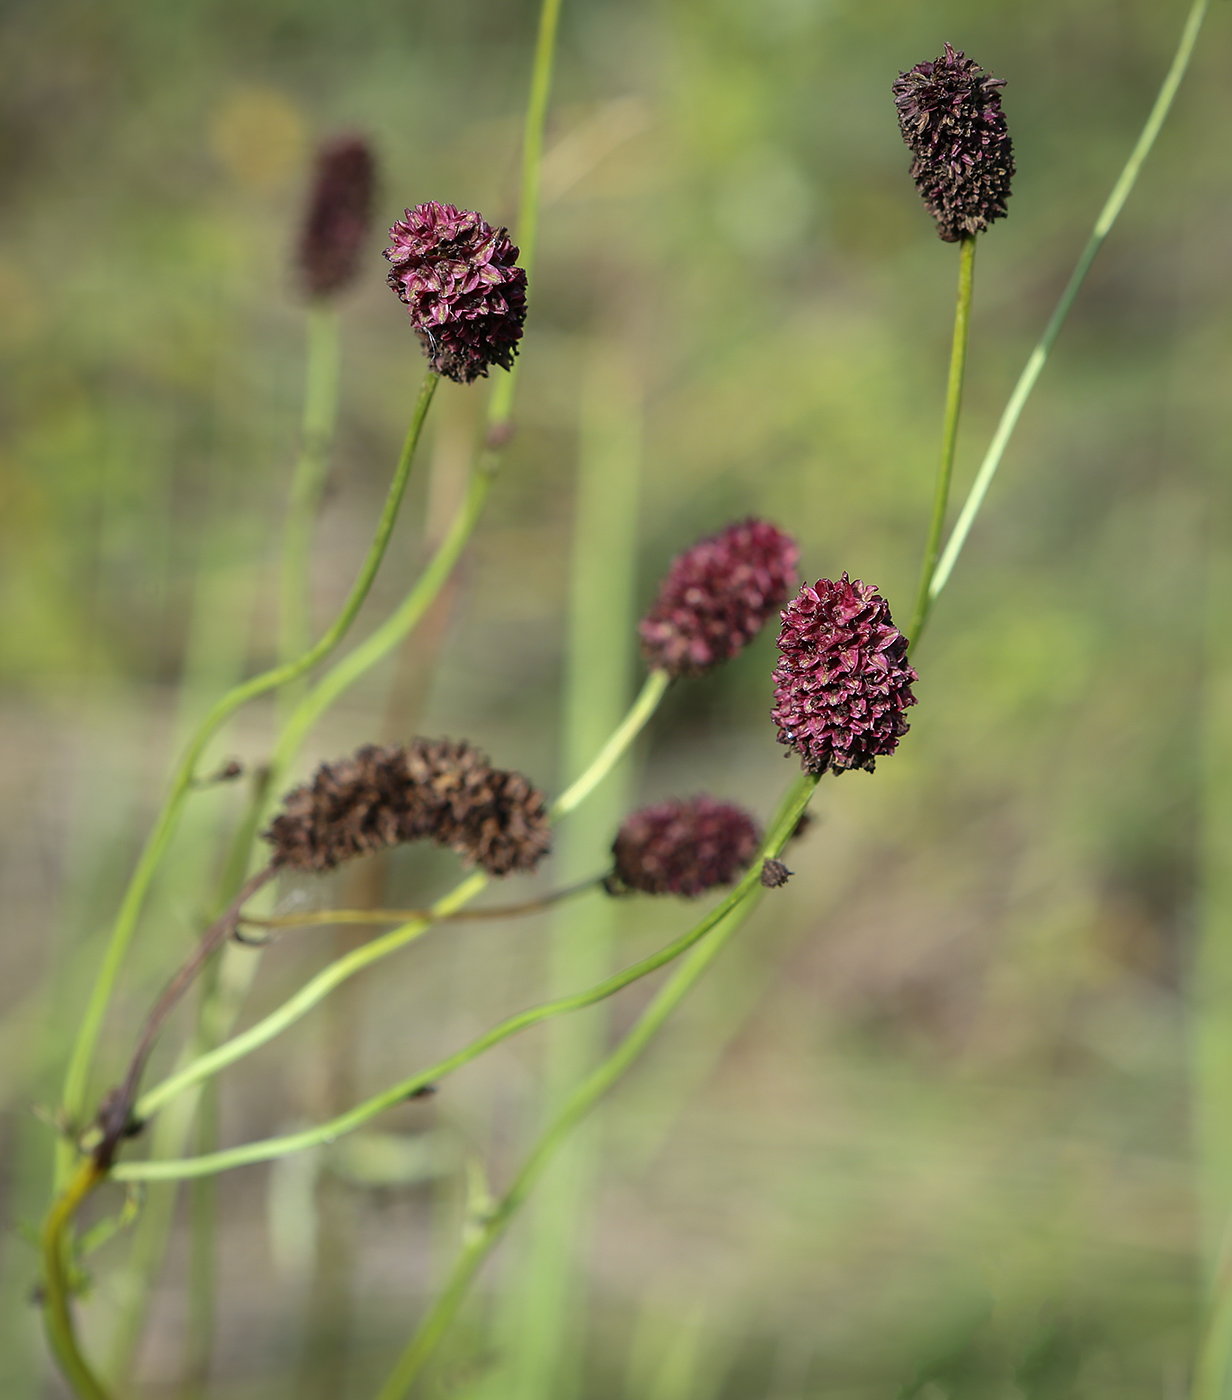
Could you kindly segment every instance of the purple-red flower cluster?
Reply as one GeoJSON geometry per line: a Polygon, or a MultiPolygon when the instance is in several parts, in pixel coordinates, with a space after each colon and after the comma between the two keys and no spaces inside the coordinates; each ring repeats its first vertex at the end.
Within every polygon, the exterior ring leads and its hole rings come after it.
{"type": "Polygon", "coordinates": [[[894,81],[893,90],[901,133],[913,156],[910,173],[937,225],[940,238],[950,242],[985,231],[992,221],[1004,217],[1015,167],[1008,127],[1001,109],[1000,90],[1004,85],[947,43],[943,54],[933,61],[920,63],[894,81]]]}
{"type": "Polygon", "coordinates": [[[651,894],[699,895],[709,888],[733,884],[750,863],[760,845],[761,832],[754,818],[742,808],[703,795],[687,800],[671,800],[639,810],[625,820],[613,845],[615,868],[609,886],[612,891],[635,890],[651,894]]]}
{"type": "Polygon", "coordinates": [[[653,606],[638,627],[644,656],[651,669],[663,669],[673,676],[696,675],[739,654],[786,599],[793,581],[799,552],[794,540],[767,522],[750,518],[703,539],[674,560],[653,606]]]}
{"type": "Polygon", "coordinates": [[[370,227],[375,183],[375,161],[369,145],[361,138],[347,135],[323,144],[317,152],[314,182],[301,229],[298,256],[302,284],[310,297],[325,298],[339,292],[354,278],[362,245],[370,227]]]}
{"type": "Polygon", "coordinates": [[[496,876],[534,868],[550,849],[550,831],[545,798],[521,773],[493,768],[483,753],[467,743],[417,738],[406,747],[363,746],[352,758],[321,764],[311,782],[292,791],[264,837],[274,846],[273,864],[301,871],[326,871],[351,858],[405,842],[429,838],[496,876]]]}
{"type": "Polygon", "coordinates": [[[526,274],[516,263],[519,251],[504,228],[493,229],[477,212],[460,211],[452,205],[429,202],[409,210],[390,230],[391,245],[384,253],[393,266],[386,279],[404,304],[434,371],[460,383],[470,383],[494,366],[511,369],[526,315],[526,274]]]}
{"type": "Polygon", "coordinates": [[[821,578],[815,585],[805,585],[784,611],[778,643],[781,655],[775,670],[775,702],[771,714],[778,728],[778,741],[795,748],[810,773],[856,769],[873,770],[876,758],[894,752],[901,736],[907,732],[904,709],[916,703],[911,686],[919,678],[907,662],[907,640],[893,624],[888,606],[873,586],[850,580],[845,572],[837,582],[821,578]]]}

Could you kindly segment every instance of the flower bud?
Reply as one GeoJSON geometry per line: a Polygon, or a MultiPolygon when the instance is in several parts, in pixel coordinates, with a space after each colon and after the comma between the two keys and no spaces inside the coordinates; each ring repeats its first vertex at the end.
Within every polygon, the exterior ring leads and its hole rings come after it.
{"type": "Polygon", "coordinates": [[[635,890],[652,894],[698,895],[710,888],[733,884],[749,864],[761,843],[761,832],[754,818],[741,808],[703,795],[687,800],[671,800],[636,811],[622,825],[613,846],[615,865],[610,891],[635,890]]]}
{"type": "Polygon", "coordinates": [[[664,669],[673,676],[697,675],[739,654],[786,599],[795,575],[798,550],[794,540],[767,522],[749,518],[701,540],[674,560],[655,602],[638,628],[645,660],[652,669],[664,669]]]}
{"type": "Polygon", "coordinates": [[[817,774],[858,768],[873,771],[876,758],[893,752],[908,727],[902,712],[917,702],[911,689],[918,676],[907,663],[907,639],[894,627],[887,603],[870,584],[850,580],[845,572],[837,582],[821,578],[815,585],[805,585],[784,611],[778,643],[781,655],[774,673],[775,702],[770,715],[778,727],[778,740],[799,752],[805,770],[817,774]]]}
{"type": "Polygon", "coordinates": [[[983,232],[992,221],[1004,217],[1015,165],[1006,121],[1001,109],[1000,89],[1005,82],[984,74],[981,68],[947,43],[943,54],[934,61],[921,63],[899,77],[892,85],[901,133],[913,156],[910,173],[943,240],[951,242],[983,232]]]}
{"type": "Polygon", "coordinates": [[[386,279],[403,302],[434,371],[462,384],[486,375],[491,364],[511,370],[526,314],[526,273],[516,263],[519,252],[504,228],[494,229],[477,213],[460,211],[452,205],[429,202],[409,210],[390,230],[391,245],[384,254],[393,266],[386,279]]]}
{"type": "Polygon", "coordinates": [[[362,245],[370,227],[375,181],[375,161],[368,143],[359,137],[341,137],[322,145],[317,152],[315,178],[301,230],[298,258],[302,283],[310,298],[325,298],[340,292],[354,277],[362,245]]]}

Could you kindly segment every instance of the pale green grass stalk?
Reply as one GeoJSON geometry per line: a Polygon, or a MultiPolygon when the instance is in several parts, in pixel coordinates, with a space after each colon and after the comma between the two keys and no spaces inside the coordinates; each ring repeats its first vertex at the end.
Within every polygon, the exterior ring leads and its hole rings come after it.
{"type": "MultiPolygon", "coordinates": [[[[640,390],[626,351],[600,342],[592,348],[584,373],[574,518],[569,620],[562,711],[562,768],[574,779],[610,731],[619,739],[621,713],[633,679],[635,659],[637,529],[642,422],[640,390]]],[[[554,1163],[549,1188],[540,1197],[515,1267],[519,1285],[504,1294],[498,1351],[507,1359],[491,1382],[503,1400],[539,1400],[542,1396],[564,1397],[576,1392],[585,1271],[580,1262],[586,1246],[598,1143],[593,1133],[580,1133],[554,1163]]],[[[577,904],[562,906],[553,921],[548,979],[552,996],[603,978],[612,964],[619,908],[597,891],[577,904]]],[[[601,865],[628,805],[632,776],[627,761],[615,767],[575,820],[564,827],[554,867],[559,881],[568,884],[601,865]]],[[[590,1011],[550,1022],[544,1060],[543,1103],[548,1116],[558,1111],[572,1088],[601,1057],[611,1021],[601,1003],[590,1011]]]]}
{"type": "Polygon", "coordinates": [[[376,1400],[402,1400],[456,1315],[479,1268],[572,1131],[633,1064],[754,908],[763,860],[780,854],[813,795],[818,779],[807,774],[795,782],[781,803],[761,851],[737,886],[677,943],[693,951],[667,980],[621,1043],[572,1093],[529,1154],[511,1185],[465,1245],[446,1283],[378,1393],[376,1400]]]}
{"type": "Polygon", "coordinates": [[[1096,255],[1120,214],[1163,125],[1187,69],[1210,1],[1193,0],[1175,54],[1139,137],[1095,223],[1094,229],[1044,330],[1021,373],[931,579],[929,594],[934,600],[945,587],[999,467],[1014,430],[1096,255]]]}
{"type": "MultiPolygon", "coordinates": [[[[375,534],[350,595],[328,630],[311,649],[292,662],[282,664],[232,688],[210,708],[179,762],[166,800],[138,860],[123,899],[70,1055],[62,1096],[63,1109],[68,1120],[78,1124],[85,1106],[89,1072],[105,1013],[155,875],[169,847],[206,746],[223,723],[247,701],[300,677],[324,658],[342,640],[368,594],[384,556],[408,482],[415,451],[438,378],[429,373],[423,385],[375,534]]],[[[57,1187],[62,1185],[73,1165],[72,1143],[64,1143],[58,1155],[57,1187]]]]}
{"type": "Polygon", "coordinates": [[[912,646],[918,642],[925,626],[933,597],[931,586],[937,566],[948,505],[961,409],[969,335],[976,243],[975,236],[967,235],[960,240],[960,266],[942,438],[941,458],[936,483],[931,521],[924,553],[915,609],[907,635],[912,646]]]}

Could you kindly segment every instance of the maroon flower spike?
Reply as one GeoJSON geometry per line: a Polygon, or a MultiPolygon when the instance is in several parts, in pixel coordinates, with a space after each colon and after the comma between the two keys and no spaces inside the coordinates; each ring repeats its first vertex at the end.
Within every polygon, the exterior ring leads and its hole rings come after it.
{"type": "Polygon", "coordinates": [[[494,229],[477,213],[460,211],[452,205],[429,202],[412,209],[390,229],[391,245],[384,253],[393,266],[386,279],[404,303],[433,370],[457,382],[466,384],[486,375],[491,364],[511,370],[526,313],[526,274],[516,263],[519,252],[504,228],[494,229]]]}
{"type": "Polygon", "coordinates": [[[845,572],[837,582],[825,579],[803,587],[782,614],[783,623],[777,643],[782,654],[774,673],[776,688],[772,718],[778,726],[778,741],[797,749],[806,770],[816,774],[860,768],[872,771],[877,757],[893,753],[908,727],[902,712],[916,702],[911,686],[919,678],[907,662],[907,639],[894,627],[887,603],[870,584],[850,580],[845,572]]]}
{"type": "Polygon", "coordinates": [[[354,278],[361,248],[370,226],[375,180],[375,161],[367,142],[357,137],[342,137],[322,145],[317,152],[315,178],[301,232],[298,256],[302,284],[311,298],[326,298],[338,292],[354,278]]]}
{"type": "Polygon", "coordinates": [[[794,580],[798,549],[793,539],[765,521],[750,518],[703,539],[675,559],[652,608],[638,627],[643,653],[650,668],[667,670],[672,676],[697,675],[741,652],[784,601],[794,580]]]}
{"type": "Polygon", "coordinates": [[[1006,121],[1001,109],[1000,88],[1005,85],[946,43],[944,53],[933,62],[923,62],[901,76],[892,84],[901,133],[913,156],[910,173],[928,209],[937,222],[939,237],[950,242],[985,231],[992,221],[1004,217],[1015,165],[1006,121]]]}
{"type": "Polygon", "coordinates": [[[614,843],[615,870],[607,888],[612,892],[635,890],[653,894],[698,895],[713,887],[732,884],[753,859],[762,837],[754,818],[740,807],[702,795],[689,800],[668,801],[637,811],[625,820],[614,843]]]}

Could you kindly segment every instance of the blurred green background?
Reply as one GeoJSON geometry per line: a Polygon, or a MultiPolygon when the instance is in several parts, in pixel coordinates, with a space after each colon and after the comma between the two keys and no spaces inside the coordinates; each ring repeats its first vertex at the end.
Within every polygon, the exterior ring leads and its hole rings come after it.
{"type": "MultiPolygon", "coordinates": [[[[566,1350],[535,1400],[830,1400],[1184,1396],[1198,1322],[1200,1275],[1186,1006],[1202,892],[1203,813],[1232,800],[1209,776],[1206,690],[1229,620],[1211,607],[1207,561],[1219,533],[1232,353],[1227,5],[1215,6],[1174,113],[1075,310],[922,647],[911,735],[878,772],[823,783],[788,887],[772,896],[602,1114],[596,1180],[576,1224],[566,1350]]],[[[384,284],[383,229],[409,204],[436,198],[512,223],[535,6],[491,1],[7,0],[0,8],[0,823],[0,1193],[0,1391],[9,1400],[55,1395],[29,1299],[38,1264],[18,1225],[42,1210],[53,1134],[30,1108],[51,1103],[107,925],[186,725],[220,689],[274,654],[276,549],[298,426],[304,320],[289,262],[314,142],[341,129],[371,135],[383,175],[365,275],[343,305],[344,400],[314,579],[321,622],[346,590],[376,516],[423,367],[403,311],[384,284]]],[[[1009,219],[981,240],[958,489],[962,489],[1151,103],[1185,16],[1177,0],[565,0],[515,443],[449,598],[398,660],[371,674],[314,733],[304,767],[372,739],[463,734],[554,791],[580,382],[595,352],[617,358],[644,404],[639,600],[646,602],[672,553],[738,515],[759,512],[797,533],[809,578],[846,571],[878,584],[906,622],[932,487],[958,256],[936,238],[908,178],[888,85],[951,40],[1001,78],[1019,166],[1009,219]]],[[[466,1180],[507,1181],[534,1112],[544,1039],[532,1031],[388,1119],[353,1153],[233,1173],[220,1182],[218,1320],[209,1383],[185,1382],[185,1233],[176,1226],[131,1395],[344,1400],[372,1393],[455,1243],[466,1180]],[[340,1250],[323,1285],[313,1234],[340,1250]]],[[[352,999],[354,1091],[370,1093],[544,994],[547,920],[441,930],[363,984],[352,999]]],[[[768,815],[790,774],[768,722],[772,635],[718,674],[674,689],[638,755],[643,797],[711,790],[768,815]]],[[[123,1061],[134,1020],[197,930],[240,791],[201,794],[151,904],[109,1031],[98,1089],[123,1061]]],[[[322,1117],[332,1091],[328,1017],[318,1016],[223,1079],[223,1141],[265,1136],[322,1117]]],[[[445,384],[394,547],[356,635],[401,595],[458,495],[486,391],[445,384]]],[[[433,1373],[428,1392],[501,1399],[523,1238],[514,1232],[433,1373]]],[[[414,850],[298,898],[421,902],[453,880],[451,858],[414,850]]],[[[246,1017],[271,1007],[331,954],[333,934],[316,929],[266,954],[246,1017]]],[[[620,964],[686,927],[690,908],[641,900],[620,908],[620,964]]],[[[100,1350],[119,1312],[125,1245],[103,1251],[85,1330],[100,1350]]],[[[259,763],[274,710],[254,705],[215,749],[259,763]]],[[[647,999],[637,987],[614,1004],[616,1029],[647,999]]]]}

